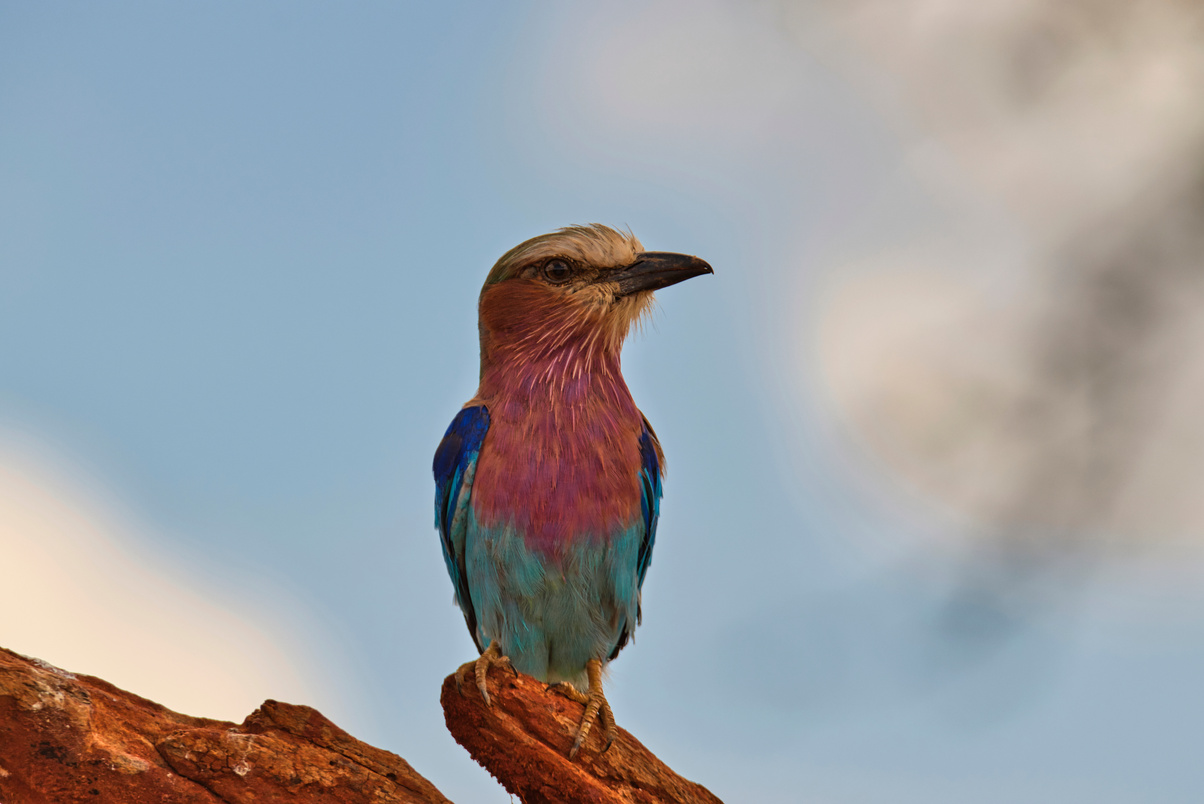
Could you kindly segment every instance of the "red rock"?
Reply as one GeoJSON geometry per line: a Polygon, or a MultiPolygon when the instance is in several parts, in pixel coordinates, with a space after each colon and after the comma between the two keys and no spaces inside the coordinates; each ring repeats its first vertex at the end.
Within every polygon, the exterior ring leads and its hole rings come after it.
{"type": "Polygon", "coordinates": [[[241,724],[186,716],[89,676],[78,676],[0,648],[0,802],[7,804],[233,804],[274,802],[352,804],[420,803],[449,804],[446,798],[402,758],[355,739],[310,707],[267,701],[241,724]]]}
{"type": "MultiPolygon", "coordinates": [[[[449,804],[434,786],[398,756],[356,740],[312,708],[268,700],[240,724],[182,715],[93,677],[76,675],[0,648],[0,803],[11,804],[268,804],[272,802],[348,804],[449,804]]],[[[489,674],[494,706],[486,708],[471,683],[461,696],[451,675],[443,684],[442,701],[449,730],[471,755],[526,804],[549,802],[674,802],[678,804],[720,804],[708,790],[675,774],[624,730],[604,755],[599,728],[574,761],[566,755],[583,707],[545,689],[542,683],[496,669],[489,674]]]]}
{"type": "Polygon", "coordinates": [[[444,680],[441,697],[447,727],[457,741],[510,792],[527,804],[590,802],[596,804],[670,802],[677,804],[721,804],[720,800],[702,786],[678,776],[623,728],[611,748],[602,754],[603,740],[597,724],[584,747],[573,761],[566,757],[584,707],[544,688],[544,684],[524,675],[515,676],[497,667],[489,675],[492,706],[486,707],[471,680],[460,693],[453,675],[444,680]]]}

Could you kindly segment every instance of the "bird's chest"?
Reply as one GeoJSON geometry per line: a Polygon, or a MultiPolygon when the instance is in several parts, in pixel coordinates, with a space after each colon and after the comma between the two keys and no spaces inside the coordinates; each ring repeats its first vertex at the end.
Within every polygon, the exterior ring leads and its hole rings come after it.
{"type": "Polygon", "coordinates": [[[479,457],[471,500],[477,521],[491,531],[511,529],[530,548],[545,554],[562,553],[571,545],[587,540],[605,540],[629,526],[641,515],[639,437],[643,427],[641,414],[633,407],[528,405],[501,401],[491,406],[491,425],[479,457]]]}

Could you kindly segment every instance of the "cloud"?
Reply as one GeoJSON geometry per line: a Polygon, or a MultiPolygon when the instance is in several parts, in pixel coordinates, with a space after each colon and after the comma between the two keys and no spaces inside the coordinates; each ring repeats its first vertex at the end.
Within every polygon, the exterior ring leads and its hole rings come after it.
{"type": "Polygon", "coordinates": [[[782,4],[798,39],[843,64],[912,126],[910,155],[902,167],[943,203],[945,217],[833,266],[821,333],[823,375],[835,409],[858,440],[899,479],[941,507],[952,507],[1001,533],[1039,527],[1045,548],[1099,549],[1188,539],[1199,544],[1204,529],[1204,445],[1197,412],[1204,406],[1204,167],[1204,114],[1197,87],[1204,85],[1204,28],[1198,7],[1169,1],[1135,4],[1082,0],[1068,3],[865,0],[815,9],[782,4]]]}
{"type": "Polygon", "coordinates": [[[37,450],[10,438],[0,438],[0,542],[5,556],[0,564],[0,645],[76,672],[99,676],[123,688],[188,714],[239,721],[268,697],[314,703],[321,687],[288,623],[248,598],[233,598],[152,554],[152,535],[103,499],[79,473],[69,474],[37,450]]]}

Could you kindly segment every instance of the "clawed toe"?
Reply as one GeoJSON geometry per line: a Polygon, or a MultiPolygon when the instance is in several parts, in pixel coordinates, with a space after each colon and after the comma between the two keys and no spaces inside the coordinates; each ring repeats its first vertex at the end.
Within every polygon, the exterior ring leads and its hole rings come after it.
{"type": "MultiPolygon", "coordinates": [[[[602,691],[602,662],[595,659],[588,662],[586,668],[589,685],[588,693],[583,692],[567,681],[545,685],[545,691],[554,692],[584,706],[584,710],[567,757],[574,759],[586,743],[595,723],[599,721],[604,743],[598,755],[605,754],[615,743],[618,733],[614,715],[602,691]]],[[[489,669],[495,665],[510,671],[517,679],[518,673],[509,658],[502,655],[500,646],[492,641],[489,646],[477,659],[464,664],[456,670],[454,675],[458,692],[464,696],[467,679],[471,678],[487,706],[493,705],[486,684],[489,669]]]]}
{"type": "Polygon", "coordinates": [[[600,754],[606,753],[614,743],[617,735],[617,728],[612,711],[602,692],[601,675],[602,666],[600,660],[591,660],[587,664],[587,673],[589,681],[589,694],[583,694],[570,684],[564,683],[551,686],[557,691],[586,706],[568,755],[572,760],[584,745],[595,721],[600,718],[603,735],[606,742],[600,754]]]}
{"type": "Polygon", "coordinates": [[[465,677],[473,674],[478,659],[462,664],[453,674],[458,692],[461,696],[465,695],[464,685],[465,683],[465,677]]]}
{"type": "Polygon", "coordinates": [[[579,704],[586,705],[589,703],[589,697],[578,690],[570,682],[558,682],[546,685],[545,691],[551,691],[561,695],[579,704]]]}
{"type": "Polygon", "coordinates": [[[496,642],[491,642],[488,648],[476,660],[465,663],[455,673],[455,678],[458,691],[464,696],[464,677],[471,674],[486,706],[491,706],[492,702],[486,684],[488,671],[491,666],[497,665],[505,667],[517,678],[518,674],[508,657],[502,655],[501,650],[496,642]]]}
{"type": "Polygon", "coordinates": [[[604,747],[600,753],[603,754],[607,753],[615,742],[617,735],[617,725],[611,709],[608,702],[604,701],[601,710],[603,733],[607,741],[604,747]]]}

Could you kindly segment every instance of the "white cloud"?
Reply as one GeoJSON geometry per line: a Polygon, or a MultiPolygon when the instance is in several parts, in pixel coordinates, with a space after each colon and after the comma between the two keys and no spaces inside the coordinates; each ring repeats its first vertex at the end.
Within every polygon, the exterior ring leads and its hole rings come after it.
{"type": "Polygon", "coordinates": [[[179,569],[147,555],[148,535],[79,481],[33,450],[16,446],[13,439],[0,439],[0,645],[75,672],[98,676],[118,686],[188,714],[239,721],[267,698],[314,703],[320,689],[289,629],[276,616],[246,599],[232,599],[179,569]]]}
{"type": "MultiPolygon", "coordinates": [[[[1036,0],[990,0],[970,4],[947,0],[861,0],[832,7],[823,27],[844,33],[838,58],[857,63],[861,77],[869,74],[865,64],[877,65],[876,90],[901,100],[917,130],[938,140],[980,184],[976,189],[997,195],[1035,233],[1056,242],[1127,206],[1153,183],[1172,183],[1159,192],[1174,192],[1185,175],[1183,159],[1199,150],[1204,124],[1198,89],[1204,77],[1204,58],[1197,12],[1175,2],[1120,4],[1089,0],[1053,4],[1036,0]]],[[[800,25],[795,28],[802,41],[814,42],[815,32],[800,25]]]]}
{"type": "MultiPolygon", "coordinates": [[[[795,18],[798,38],[846,64],[910,120],[913,157],[900,166],[942,200],[946,218],[845,260],[857,266],[855,282],[837,279],[825,318],[822,362],[829,393],[850,428],[903,483],[922,490],[936,505],[959,508],[980,522],[1018,535],[1038,523],[1077,548],[1200,538],[1204,530],[1204,460],[1197,414],[1204,401],[1204,329],[1200,325],[1204,288],[1198,279],[1203,254],[1204,110],[1197,98],[1204,79],[1204,37],[1195,8],[1172,2],[1121,4],[1090,0],[1062,3],[1002,0],[972,4],[935,0],[864,0],[827,6],[827,39],[799,21],[816,22],[814,10],[795,18]],[[943,250],[923,247],[953,231],[979,233],[943,250]]],[[[839,262],[828,267],[837,278],[852,274],[839,262]]]]}

